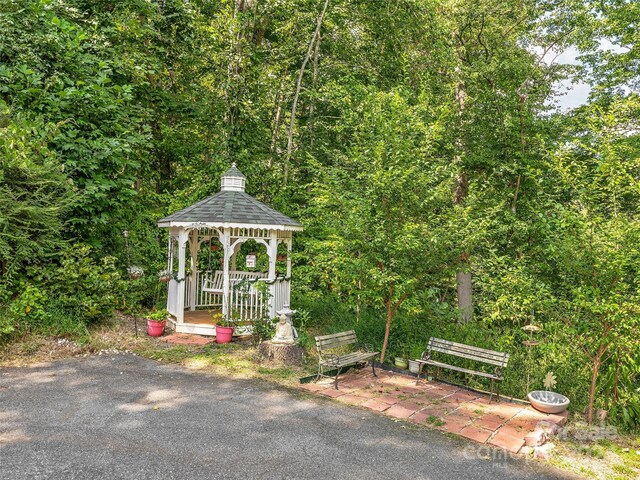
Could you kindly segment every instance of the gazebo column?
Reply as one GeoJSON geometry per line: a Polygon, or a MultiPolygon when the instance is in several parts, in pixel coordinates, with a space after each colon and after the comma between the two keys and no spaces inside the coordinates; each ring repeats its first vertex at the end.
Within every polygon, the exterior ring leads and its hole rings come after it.
{"type": "Polygon", "coordinates": [[[189,309],[192,311],[196,309],[197,292],[198,288],[197,273],[197,258],[199,249],[198,236],[198,229],[193,229],[190,233],[189,245],[190,249],[190,268],[191,272],[190,279],[189,304],[189,309]]]}
{"type": "Polygon", "coordinates": [[[185,278],[186,264],[186,245],[188,241],[189,235],[186,229],[180,228],[178,236],[178,261],[177,284],[176,312],[175,313],[177,323],[180,324],[184,323],[185,278]]]}
{"type": "Polygon", "coordinates": [[[267,252],[269,256],[269,263],[268,280],[273,283],[269,284],[270,292],[270,317],[273,318],[276,314],[276,304],[275,300],[276,288],[275,282],[272,281],[276,279],[276,271],[277,249],[278,243],[277,232],[273,229],[268,244],[267,252]]]}
{"type": "Polygon", "coordinates": [[[287,258],[286,273],[286,277],[289,278],[291,277],[292,267],[292,260],[291,256],[292,252],[292,239],[288,239],[286,240],[287,252],[287,258]]]}
{"type": "Polygon", "coordinates": [[[222,310],[222,314],[225,319],[228,319],[230,313],[230,291],[229,268],[229,264],[230,258],[233,252],[230,242],[231,228],[225,228],[223,233],[220,237],[220,241],[223,246],[223,289],[222,310]]]}

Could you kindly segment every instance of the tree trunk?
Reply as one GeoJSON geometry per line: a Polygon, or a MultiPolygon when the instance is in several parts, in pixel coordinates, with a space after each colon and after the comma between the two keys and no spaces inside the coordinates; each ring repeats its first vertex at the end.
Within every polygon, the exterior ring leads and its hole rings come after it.
{"type": "Polygon", "coordinates": [[[458,306],[460,313],[460,320],[465,323],[471,321],[473,316],[472,291],[472,276],[471,272],[458,271],[456,275],[458,295],[458,306]]]}
{"type": "Polygon", "coordinates": [[[587,408],[587,421],[590,426],[593,421],[593,413],[595,398],[597,387],[597,380],[602,359],[604,352],[604,346],[600,345],[597,353],[593,360],[591,383],[590,387],[588,407],[587,408]]]}
{"type": "Polygon", "coordinates": [[[384,361],[389,339],[390,329],[393,314],[392,301],[390,297],[385,303],[387,310],[385,329],[385,333],[380,356],[380,362],[383,363],[384,361]]]}
{"type": "Polygon", "coordinates": [[[301,89],[302,81],[306,66],[310,59],[313,52],[314,45],[319,36],[320,31],[326,11],[328,6],[329,0],[325,0],[323,8],[320,15],[317,20],[316,28],[309,43],[307,51],[298,75],[292,106],[288,131],[288,135],[287,152],[285,158],[283,180],[284,187],[286,186],[288,181],[289,162],[293,151],[293,135],[298,101],[301,89]]]}

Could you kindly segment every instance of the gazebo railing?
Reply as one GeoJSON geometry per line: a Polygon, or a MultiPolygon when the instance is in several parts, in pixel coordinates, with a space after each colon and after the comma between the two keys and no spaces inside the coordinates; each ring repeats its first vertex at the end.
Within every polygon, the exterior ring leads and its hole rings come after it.
{"type": "MultiPolygon", "coordinates": [[[[252,285],[253,281],[238,287],[231,285],[230,304],[233,314],[238,320],[245,321],[260,318],[266,315],[275,315],[275,312],[281,309],[290,302],[290,278],[278,277],[272,282],[262,279],[257,281],[265,281],[269,284],[271,297],[269,302],[268,296],[252,285]]],[[[202,290],[203,280],[212,276],[215,272],[197,271],[195,284],[190,275],[185,278],[184,310],[194,310],[200,308],[222,308],[223,293],[210,293],[202,290]],[[195,298],[195,304],[191,303],[195,298]]],[[[176,302],[174,298],[170,303],[175,306],[176,302]]]]}

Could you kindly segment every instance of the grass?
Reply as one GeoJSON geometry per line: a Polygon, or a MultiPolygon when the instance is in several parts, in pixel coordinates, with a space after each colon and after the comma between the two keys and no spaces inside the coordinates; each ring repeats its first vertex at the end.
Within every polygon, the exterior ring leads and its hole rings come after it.
{"type": "Polygon", "coordinates": [[[428,423],[436,427],[439,427],[445,425],[445,421],[443,420],[439,417],[432,415],[430,415],[426,420],[428,423]]]}

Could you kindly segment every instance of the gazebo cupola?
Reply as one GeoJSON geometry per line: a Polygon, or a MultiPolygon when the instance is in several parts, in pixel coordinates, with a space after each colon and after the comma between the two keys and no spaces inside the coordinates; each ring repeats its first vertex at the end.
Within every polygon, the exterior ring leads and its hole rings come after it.
{"type": "Polygon", "coordinates": [[[231,167],[222,175],[221,180],[221,191],[235,191],[244,192],[245,190],[246,178],[238,168],[234,162],[231,167]]]}
{"type": "Polygon", "coordinates": [[[221,177],[221,188],[219,192],[160,220],[157,225],[169,229],[168,269],[173,275],[168,284],[167,310],[173,316],[177,332],[208,334],[214,335],[214,323],[209,319],[211,311],[219,311],[223,316],[248,321],[268,315],[275,316],[275,312],[289,303],[290,294],[292,233],[303,229],[301,224],[245,193],[246,178],[234,163],[221,177]],[[254,261],[247,256],[243,270],[237,266],[236,258],[242,244],[251,239],[265,247],[268,258],[268,272],[257,271],[254,261]],[[277,276],[277,261],[286,261],[286,275],[277,276]],[[212,251],[221,248],[221,256],[212,267],[212,251]],[[278,254],[278,244],[286,245],[286,258],[278,254]],[[265,282],[269,288],[257,288],[257,282],[265,282]]]}

